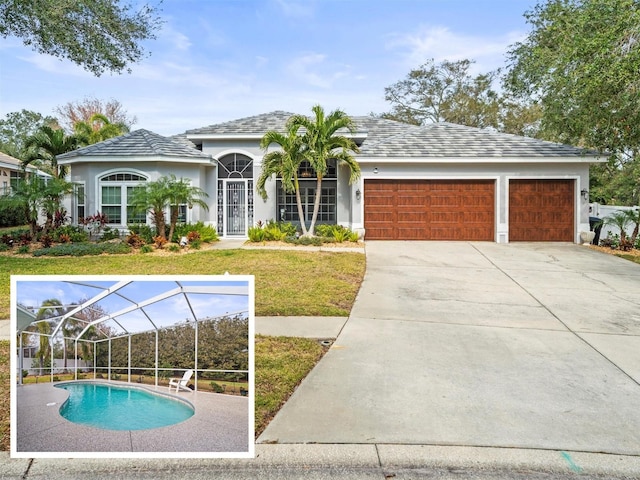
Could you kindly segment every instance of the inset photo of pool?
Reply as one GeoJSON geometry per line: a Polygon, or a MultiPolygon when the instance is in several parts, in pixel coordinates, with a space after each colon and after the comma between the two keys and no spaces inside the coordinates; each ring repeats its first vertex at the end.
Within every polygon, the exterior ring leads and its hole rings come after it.
{"type": "Polygon", "coordinates": [[[252,458],[254,453],[254,277],[233,275],[127,276],[39,276],[15,275],[11,278],[11,352],[11,456],[18,458],[90,457],[235,458],[252,458]]]}

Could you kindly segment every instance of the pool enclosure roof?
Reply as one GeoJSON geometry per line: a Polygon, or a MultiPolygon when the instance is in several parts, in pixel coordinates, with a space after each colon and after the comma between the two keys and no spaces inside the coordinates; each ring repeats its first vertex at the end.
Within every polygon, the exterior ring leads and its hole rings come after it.
{"type": "Polygon", "coordinates": [[[83,339],[97,341],[163,329],[194,322],[236,315],[249,316],[249,280],[233,280],[232,277],[159,277],[143,276],[112,278],[92,278],[67,276],[63,279],[43,277],[34,280],[22,278],[16,279],[16,317],[17,332],[38,331],[37,324],[44,321],[49,324],[48,333],[53,337],[59,334],[74,340],[83,339]]]}

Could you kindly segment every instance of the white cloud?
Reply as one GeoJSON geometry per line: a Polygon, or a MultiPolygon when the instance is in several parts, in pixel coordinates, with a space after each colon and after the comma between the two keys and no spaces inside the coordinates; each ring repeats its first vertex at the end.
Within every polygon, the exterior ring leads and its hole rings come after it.
{"type": "Polygon", "coordinates": [[[325,89],[331,88],[336,80],[344,78],[349,75],[350,69],[349,65],[326,65],[327,56],[323,54],[313,53],[309,53],[294,59],[289,64],[287,69],[290,74],[309,85],[325,89]]]}
{"type": "Polygon", "coordinates": [[[486,72],[504,66],[506,53],[509,46],[523,38],[524,34],[517,32],[511,32],[497,37],[463,34],[455,32],[444,26],[423,26],[417,32],[394,36],[387,44],[387,48],[405,50],[404,58],[409,68],[415,68],[429,59],[433,58],[436,63],[445,60],[456,61],[464,59],[475,60],[476,64],[472,68],[472,73],[486,72]]]}
{"type": "Polygon", "coordinates": [[[315,8],[314,2],[307,0],[276,0],[276,3],[279,7],[285,16],[290,17],[309,17],[313,15],[315,8]]]}

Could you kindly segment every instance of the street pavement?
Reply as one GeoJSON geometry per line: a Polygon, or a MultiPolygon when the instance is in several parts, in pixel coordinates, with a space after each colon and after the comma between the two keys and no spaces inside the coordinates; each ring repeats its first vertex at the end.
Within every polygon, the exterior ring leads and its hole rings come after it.
{"type": "Polygon", "coordinates": [[[257,440],[255,460],[167,459],[106,460],[0,459],[0,470],[10,478],[74,478],[90,471],[92,477],[141,478],[161,477],[222,478],[590,478],[640,478],[640,266],[575,244],[508,244],[453,242],[367,242],[367,273],[348,321],[333,319],[329,331],[316,320],[289,318],[256,320],[256,332],[325,338],[337,336],[331,348],[257,440]]]}

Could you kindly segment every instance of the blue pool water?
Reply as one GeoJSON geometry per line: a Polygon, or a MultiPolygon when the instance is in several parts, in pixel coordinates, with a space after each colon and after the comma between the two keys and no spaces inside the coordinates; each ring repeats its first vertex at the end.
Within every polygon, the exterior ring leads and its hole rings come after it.
{"type": "Polygon", "coordinates": [[[71,383],[56,386],[68,391],[70,396],[60,409],[60,414],[69,421],[109,430],[141,430],[162,427],[178,423],[190,418],[194,413],[194,409],[184,402],[172,399],[163,395],[157,395],[141,389],[93,383],[71,383]]]}

